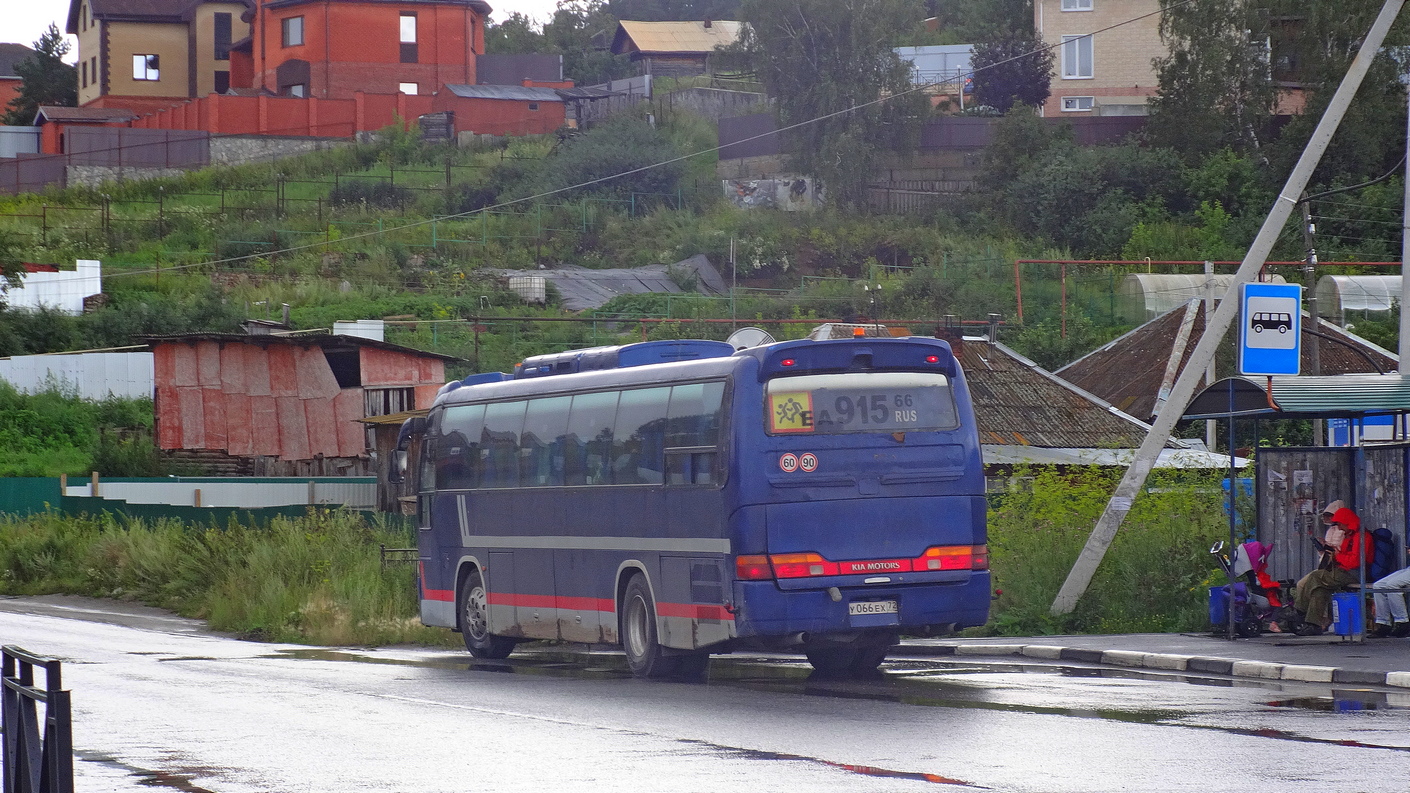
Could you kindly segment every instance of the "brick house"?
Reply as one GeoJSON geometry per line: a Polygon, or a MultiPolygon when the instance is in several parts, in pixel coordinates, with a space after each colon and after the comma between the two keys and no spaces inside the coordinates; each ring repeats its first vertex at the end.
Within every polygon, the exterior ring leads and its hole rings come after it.
{"type": "Polygon", "coordinates": [[[249,8],[244,0],[71,0],[65,31],[78,38],[79,105],[95,107],[119,107],[145,113],[172,106],[189,98],[228,90],[231,86],[229,49],[232,42],[249,34],[249,25],[240,18],[249,8]]]}
{"type": "Polygon", "coordinates": [[[15,66],[33,54],[34,50],[22,44],[14,43],[0,43],[0,113],[5,112],[7,104],[19,95],[21,85],[23,81],[15,71],[15,66]]]}
{"type": "Polygon", "coordinates": [[[1167,52],[1159,34],[1160,0],[1034,0],[1035,29],[1040,40],[1055,48],[1055,72],[1051,85],[1051,95],[1041,112],[1046,116],[1079,115],[1146,115],[1146,100],[1157,92],[1157,80],[1152,61],[1167,52]],[[1137,21],[1097,34],[1093,33],[1142,16],[1137,21]]]}
{"type": "Polygon", "coordinates": [[[446,84],[433,99],[433,112],[455,112],[455,131],[495,135],[527,135],[551,133],[566,123],[566,102],[555,88],[531,86],[446,84]]]}
{"type": "Polygon", "coordinates": [[[253,29],[249,45],[253,82],[248,86],[278,95],[327,99],[351,99],[355,93],[429,95],[446,83],[469,84],[476,83],[476,56],[484,52],[484,29],[491,7],[482,0],[262,0],[247,16],[253,29]]]}

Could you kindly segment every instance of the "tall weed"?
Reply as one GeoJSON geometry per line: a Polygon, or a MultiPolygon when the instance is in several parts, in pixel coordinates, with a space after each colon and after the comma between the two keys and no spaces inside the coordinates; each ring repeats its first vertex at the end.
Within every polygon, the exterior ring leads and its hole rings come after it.
{"type": "Polygon", "coordinates": [[[1015,635],[1078,632],[1154,632],[1191,630],[1205,626],[1206,582],[1214,571],[1207,548],[1228,533],[1218,475],[1200,472],[1158,473],[1138,498],[1075,612],[1058,618],[1049,614],[1050,606],[1121,476],[1118,470],[1086,467],[1077,469],[1038,468],[1018,471],[1011,491],[995,498],[989,515],[989,541],[997,598],[988,631],[1015,635]]]}
{"type": "Polygon", "coordinates": [[[412,568],[382,568],[378,545],[404,546],[411,541],[404,530],[345,511],[316,510],[299,519],[275,518],[265,526],[249,526],[233,521],[224,526],[194,526],[175,521],[128,520],[111,516],[71,518],[49,513],[24,519],[0,519],[0,592],[7,594],[67,593],[138,600],[209,621],[210,627],[255,639],[323,644],[378,644],[449,641],[446,632],[420,625],[412,568]]]}

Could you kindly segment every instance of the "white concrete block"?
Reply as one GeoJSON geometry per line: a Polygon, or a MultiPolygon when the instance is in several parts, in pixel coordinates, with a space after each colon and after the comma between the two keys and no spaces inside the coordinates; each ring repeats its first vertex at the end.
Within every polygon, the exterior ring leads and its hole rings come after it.
{"type": "Polygon", "coordinates": [[[1114,665],[1133,667],[1139,667],[1144,665],[1144,661],[1147,653],[1137,651],[1115,650],[1110,650],[1102,652],[1102,663],[1114,665]]]}
{"type": "Polygon", "coordinates": [[[958,644],[956,648],[956,655],[980,655],[984,656],[1005,655],[1015,655],[1024,647],[1018,644],[958,644]]]}
{"type": "Polygon", "coordinates": [[[1410,688],[1410,672],[1404,671],[1399,671],[1395,672],[1391,672],[1387,674],[1387,685],[1406,688],[1410,688]]]}
{"type": "Polygon", "coordinates": [[[1302,665],[1285,665],[1282,670],[1282,679],[1309,682],[1332,682],[1335,668],[1331,667],[1302,665]]]}
{"type": "Polygon", "coordinates": [[[1156,653],[1146,653],[1143,665],[1147,668],[1182,671],[1187,669],[1188,656],[1172,654],[1156,653]]]}
{"type": "Polygon", "coordinates": [[[1024,656],[1043,659],[1060,659],[1063,647],[1048,645],[1024,645],[1020,652],[1024,656]]]}
{"type": "Polygon", "coordinates": [[[1232,676],[1274,679],[1281,679],[1283,665],[1265,662],[1241,660],[1233,663],[1232,676]]]}

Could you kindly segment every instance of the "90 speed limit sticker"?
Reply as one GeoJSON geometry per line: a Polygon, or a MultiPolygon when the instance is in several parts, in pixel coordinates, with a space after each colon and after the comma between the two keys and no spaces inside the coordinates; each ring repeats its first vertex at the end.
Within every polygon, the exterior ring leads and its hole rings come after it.
{"type": "Polygon", "coordinates": [[[804,453],[799,459],[799,463],[800,467],[803,472],[812,472],[816,470],[818,466],[818,459],[813,453],[804,453]]]}

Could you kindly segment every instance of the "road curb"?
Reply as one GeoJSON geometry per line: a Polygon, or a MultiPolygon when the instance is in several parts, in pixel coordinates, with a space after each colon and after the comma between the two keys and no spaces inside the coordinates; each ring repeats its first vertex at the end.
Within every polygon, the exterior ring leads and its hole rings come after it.
{"type": "Polygon", "coordinates": [[[1255,679],[1385,686],[1410,689],[1410,671],[1377,671],[1299,664],[1284,664],[1257,660],[1124,650],[1105,650],[1045,644],[947,642],[925,643],[909,641],[892,648],[892,657],[945,657],[950,656],[1012,658],[1016,656],[1047,660],[1065,660],[1131,669],[1140,668],[1164,671],[1186,671],[1255,679]]]}

